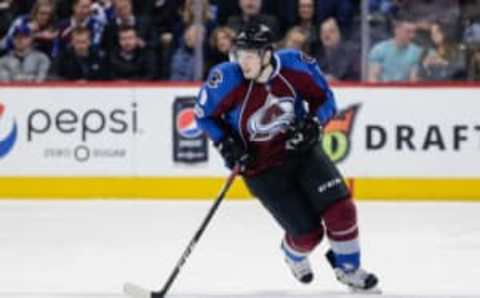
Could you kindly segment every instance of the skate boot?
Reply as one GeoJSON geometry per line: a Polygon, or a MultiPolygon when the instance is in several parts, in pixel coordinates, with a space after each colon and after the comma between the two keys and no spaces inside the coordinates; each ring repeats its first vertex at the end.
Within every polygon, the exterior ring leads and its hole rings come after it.
{"type": "Polygon", "coordinates": [[[335,258],[334,254],[331,250],[327,252],[326,256],[335,273],[337,280],[341,283],[349,287],[352,292],[362,292],[377,293],[381,293],[381,290],[377,287],[378,283],[378,278],[372,273],[370,273],[361,268],[357,268],[352,270],[348,270],[339,266],[335,266],[335,258]]]}
{"type": "Polygon", "coordinates": [[[284,239],[281,244],[281,248],[285,254],[285,260],[295,278],[299,281],[306,284],[310,283],[313,279],[313,273],[307,254],[303,254],[293,251],[286,242],[284,239]]]}

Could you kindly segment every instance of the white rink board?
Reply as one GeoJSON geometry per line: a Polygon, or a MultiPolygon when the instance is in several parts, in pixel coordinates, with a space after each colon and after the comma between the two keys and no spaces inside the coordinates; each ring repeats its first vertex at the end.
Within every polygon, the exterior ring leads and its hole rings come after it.
{"type": "MultiPolygon", "coordinates": [[[[0,254],[0,297],[31,298],[42,297],[120,297],[123,282],[131,281],[151,289],[161,286],[210,206],[210,202],[172,202],[124,201],[57,202],[1,201],[0,206],[0,254]]],[[[480,203],[368,203],[360,202],[359,207],[361,238],[365,267],[379,275],[384,293],[383,297],[401,298],[420,297],[480,297],[480,284],[476,281],[480,275],[480,203]]],[[[282,234],[268,214],[256,201],[244,202],[225,201],[171,289],[173,297],[320,297],[348,297],[346,289],[337,283],[323,256],[327,243],[317,249],[311,259],[317,276],[312,285],[304,286],[295,281],[283,262],[279,244],[282,234]]]]}
{"type": "MultiPolygon", "coordinates": [[[[195,87],[119,88],[40,88],[2,88],[0,103],[5,106],[5,113],[0,122],[0,141],[12,128],[15,122],[18,126],[18,136],[15,145],[10,153],[0,160],[0,176],[151,176],[173,177],[223,176],[227,174],[217,153],[210,147],[210,162],[192,166],[174,163],[172,157],[172,105],[176,97],[195,96],[199,89],[195,87]],[[84,154],[87,147],[91,155],[88,160],[79,162],[75,157],[84,154]],[[105,126],[101,128],[100,114],[105,116],[105,126]],[[56,118],[60,114],[61,123],[56,125],[56,118]]],[[[480,121],[477,114],[480,109],[480,88],[390,88],[334,87],[340,111],[355,105],[359,106],[349,132],[350,142],[346,148],[348,153],[339,165],[347,177],[452,177],[475,178],[480,176],[480,121]]]]}

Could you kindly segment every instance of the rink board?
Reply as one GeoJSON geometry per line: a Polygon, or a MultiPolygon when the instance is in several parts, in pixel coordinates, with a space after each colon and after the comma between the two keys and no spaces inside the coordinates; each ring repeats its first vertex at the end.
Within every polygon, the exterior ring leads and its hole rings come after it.
{"type": "MultiPolygon", "coordinates": [[[[0,98],[0,198],[109,198],[186,199],[190,198],[209,199],[216,195],[228,173],[212,144],[206,145],[206,159],[201,161],[179,161],[175,157],[179,147],[177,135],[184,135],[183,144],[193,144],[201,133],[195,123],[191,106],[178,112],[175,108],[179,99],[193,98],[199,93],[199,85],[120,85],[103,83],[95,85],[39,85],[34,88],[23,86],[3,86],[0,98]]],[[[325,127],[322,142],[324,149],[346,177],[350,177],[354,196],[359,199],[447,200],[480,200],[480,123],[478,119],[480,86],[412,87],[406,88],[399,86],[381,87],[359,86],[334,86],[338,104],[338,116],[325,127]]],[[[237,183],[228,196],[232,198],[243,199],[251,197],[242,183],[237,183]]]]}

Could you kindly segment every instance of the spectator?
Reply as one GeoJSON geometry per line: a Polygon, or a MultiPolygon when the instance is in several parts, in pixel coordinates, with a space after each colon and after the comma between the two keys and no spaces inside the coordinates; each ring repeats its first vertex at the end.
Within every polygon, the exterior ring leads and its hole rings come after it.
{"type": "Polygon", "coordinates": [[[227,25],[235,31],[237,31],[253,18],[257,19],[258,22],[267,25],[271,30],[274,36],[275,41],[280,39],[280,35],[278,30],[279,26],[277,19],[271,15],[261,14],[262,0],[239,0],[239,4],[241,9],[241,14],[237,16],[232,16],[228,18],[227,25]]]}
{"type": "Polygon", "coordinates": [[[377,43],[372,49],[369,55],[369,69],[368,80],[372,82],[385,81],[418,81],[418,68],[422,52],[420,47],[414,44],[413,40],[415,36],[415,24],[407,20],[397,20],[394,25],[394,38],[377,43]]]}
{"type": "Polygon", "coordinates": [[[468,80],[475,81],[480,81],[480,48],[478,47],[477,47],[472,50],[472,54],[470,60],[469,59],[468,74],[468,80]]]}
{"type": "Polygon", "coordinates": [[[181,45],[175,52],[171,63],[170,80],[181,81],[193,81],[195,78],[195,71],[194,48],[196,43],[203,33],[204,35],[204,27],[199,25],[192,25],[187,28],[184,35],[184,39],[181,45]]]}
{"type": "Polygon", "coordinates": [[[112,53],[110,59],[110,70],[113,79],[128,80],[153,80],[155,77],[156,68],[155,57],[150,51],[145,48],[140,46],[138,42],[138,37],[135,28],[127,26],[120,27],[118,32],[119,40],[118,45],[112,53]]]}
{"type": "Polygon", "coordinates": [[[318,43],[318,39],[319,33],[317,27],[315,24],[314,14],[315,12],[315,0],[298,0],[298,12],[297,21],[296,25],[300,27],[306,34],[308,39],[308,47],[310,52],[312,46],[318,43]]]}
{"type": "Polygon", "coordinates": [[[422,46],[430,46],[430,34],[431,26],[435,23],[440,22],[453,30],[456,34],[459,33],[460,17],[460,7],[459,0],[439,0],[431,1],[433,0],[399,1],[395,1],[397,17],[407,17],[415,24],[417,33],[416,42],[422,46]]]}
{"type": "Polygon", "coordinates": [[[353,19],[355,11],[355,7],[352,0],[320,0],[316,2],[316,13],[317,23],[323,23],[327,19],[333,17],[337,22],[342,34],[346,40],[349,40],[352,34],[353,19]]]}
{"type": "Polygon", "coordinates": [[[88,29],[81,27],[76,27],[71,33],[72,37],[71,45],[55,59],[52,68],[52,78],[59,79],[83,81],[98,80],[106,80],[110,78],[107,65],[106,64],[106,55],[101,51],[91,47],[91,34],[88,29]]]}
{"type": "Polygon", "coordinates": [[[480,44],[480,0],[462,0],[461,12],[463,20],[464,29],[463,34],[463,41],[468,44],[480,44]]]}
{"type": "Polygon", "coordinates": [[[173,38],[173,34],[178,17],[178,13],[180,10],[181,5],[181,1],[173,0],[149,0],[150,2],[147,7],[148,7],[148,15],[152,22],[153,31],[154,31],[157,38],[156,44],[162,44],[168,46],[172,44],[173,38]]]}
{"type": "Polygon", "coordinates": [[[73,13],[72,17],[61,21],[59,25],[59,43],[55,53],[55,55],[66,48],[70,42],[72,32],[79,27],[87,28],[90,32],[91,36],[91,44],[94,48],[98,48],[102,39],[104,28],[107,22],[106,14],[100,6],[93,6],[92,0],[73,0],[73,13]]]}
{"type": "Polygon", "coordinates": [[[233,15],[237,15],[240,11],[237,1],[214,0],[213,0],[210,0],[211,5],[217,21],[220,25],[225,26],[229,17],[233,15]]]}
{"type": "Polygon", "coordinates": [[[232,47],[235,34],[231,28],[227,27],[217,27],[213,32],[210,39],[210,45],[211,49],[209,52],[209,57],[206,70],[208,72],[209,69],[215,65],[229,60],[229,53],[232,47]]]}
{"type": "Polygon", "coordinates": [[[421,78],[425,80],[461,80],[466,79],[466,60],[465,53],[459,49],[453,40],[453,36],[449,35],[448,29],[437,23],[436,23],[431,26],[431,39],[434,45],[434,47],[428,50],[422,62],[420,73],[421,78]]]}
{"type": "Polygon", "coordinates": [[[288,31],[284,39],[283,43],[281,47],[283,48],[294,49],[300,50],[304,52],[309,53],[308,38],[308,33],[307,33],[301,28],[297,26],[295,26],[288,31]]]}
{"type": "Polygon", "coordinates": [[[113,15],[105,29],[103,40],[104,40],[104,47],[110,52],[114,47],[118,45],[118,31],[121,26],[130,26],[135,29],[137,37],[137,42],[140,47],[144,47],[148,44],[150,44],[151,39],[150,30],[150,26],[146,18],[134,15],[133,11],[132,0],[115,0],[113,5],[114,9],[113,15]]]}
{"type": "MultiPolygon", "coordinates": [[[[14,0],[0,0],[0,40],[6,34],[10,25],[10,24],[14,17],[14,13],[12,9],[12,1],[14,0]]],[[[0,55],[2,54],[0,51],[0,55]]]]}
{"type": "Polygon", "coordinates": [[[341,32],[335,19],[330,17],[321,24],[320,35],[320,39],[322,44],[321,49],[316,55],[320,67],[329,81],[342,80],[359,80],[360,72],[360,61],[357,52],[352,44],[342,40],[341,32]]]}
{"type": "MultiPolygon", "coordinates": [[[[185,29],[191,25],[195,23],[195,0],[186,0],[180,12],[181,21],[177,23],[174,33],[175,36],[183,36],[185,29]]],[[[208,39],[210,35],[213,31],[217,25],[213,14],[210,9],[210,5],[208,0],[203,0],[203,5],[202,3],[203,10],[201,14],[201,21],[206,29],[206,39],[208,39]]],[[[174,45],[178,46],[180,40],[176,40],[174,45]]]]}
{"type": "Polygon", "coordinates": [[[27,27],[17,27],[13,33],[13,49],[5,56],[0,59],[0,81],[29,81],[40,82],[45,80],[50,66],[50,60],[44,53],[34,50],[32,46],[33,40],[31,30],[27,27]]]}
{"type": "Polygon", "coordinates": [[[2,41],[2,48],[9,50],[13,47],[13,33],[17,28],[24,27],[28,27],[32,32],[34,40],[34,48],[48,55],[52,54],[54,42],[59,34],[54,25],[54,18],[55,8],[53,0],[38,0],[34,5],[30,14],[17,17],[11,26],[8,33],[2,41]]]}

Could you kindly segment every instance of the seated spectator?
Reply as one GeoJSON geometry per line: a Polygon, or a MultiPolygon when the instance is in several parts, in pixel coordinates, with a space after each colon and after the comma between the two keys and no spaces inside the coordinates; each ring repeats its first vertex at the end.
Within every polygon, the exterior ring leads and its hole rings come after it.
{"type": "Polygon", "coordinates": [[[297,21],[296,25],[301,28],[304,33],[306,33],[308,39],[307,43],[308,49],[308,53],[314,45],[318,43],[318,37],[319,35],[318,28],[315,24],[314,14],[315,12],[315,0],[298,0],[298,12],[297,21]]]}
{"type": "Polygon", "coordinates": [[[232,16],[228,18],[227,25],[235,31],[237,31],[247,23],[253,18],[254,18],[259,22],[264,24],[268,26],[274,35],[274,39],[278,41],[281,37],[278,30],[279,26],[278,22],[275,16],[263,14],[261,14],[262,4],[262,0],[239,0],[239,5],[241,9],[241,14],[237,16],[232,16]]]}
{"type": "Polygon", "coordinates": [[[432,25],[431,30],[431,37],[434,47],[428,50],[422,62],[420,69],[420,77],[425,80],[462,80],[466,79],[466,59],[464,51],[461,51],[454,42],[452,36],[448,34],[447,28],[444,27],[437,23],[432,25]]]}
{"type": "Polygon", "coordinates": [[[371,82],[386,81],[418,81],[418,69],[422,52],[421,48],[414,44],[413,40],[415,36],[415,24],[407,20],[397,20],[394,25],[394,34],[393,38],[377,43],[372,49],[369,55],[369,68],[368,79],[371,82]]]}
{"type": "Polygon", "coordinates": [[[225,27],[217,27],[212,34],[210,40],[210,46],[211,48],[209,52],[207,65],[206,70],[207,74],[210,68],[216,65],[229,60],[229,53],[232,47],[235,34],[231,28],[225,27]]]}
{"type": "Polygon", "coordinates": [[[103,38],[105,46],[104,48],[109,52],[118,45],[118,31],[121,26],[129,26],[135,29],[137,37],[137,41],[141,47],[145,47],[150,41],[150,26],[148,22],[145,18],[134,15],[133,11],[132,0],[114,0],[114,11],[111,19],[105,29],[103,38]]]}
{"type": "Polygon", "coordinates": [[[480,47],[476,47],[472,52],[473,52],[469,60],[468,71],[468,80],[473,81],[480,81],[480,47]]]}
{"type": "Polygon", "coordinates": [[[354,0],[317,0],[316,3],[316,8],[315,12],[317,23],[323,23],[326,19],[330,18],[334,18],[337,22],[343,37],[344,35],[345,40],[349,40],[352,34],[355,9],[354,0]]]}
{"type": "Polygon", "coordinates": [[[35,0],[16,0],[12,2],[12,8],[15,14],[18,15],[22,15],[27,14],[31,12],[34,6],[37,1],[35,0]]]}
{"type": "Polygon", "coordinates": [[[70,42],[72,32],[79,27],[86,28],[90,31],[91,37],[91,43],[92,47],[97,48],[99,47],[102,40],[103,33],[107,20],[105,13],[98,5],[94,6],[91,0],[74,0],[72,10],[73,14],[69,19],[61,20],[58,27],[59,29],[59,43],[54,55],[56,55],[67,47],[70,42]]]}
{"type": "Polygon", "coordinates": [[[110,70],[113,79],[120,80],[152,80],[155,78],[156,68],[155,56],[147,49],[139,45],[137,33],[133,27],[125,26],[121,26],[118,31],[119,39],[118,45],[111,54],[110,61],[110,70]]]}
{"type": "Polygon", "coordinates": [[[40,82],[45,80],[50,66],[50,60],[44,53],[34,50],[32,46],[33,40],[31,30],[27,27],[17,27],[13,33],[13,49],[5,56],[0,59],[0,81],[29,81],[40,82]]]}
{"type": "Polygon", "coordinates": [[[169,46],[173,40],[173,34],[177,20],[179,16],[178,13],[180,10],[181,5],[181,1],[171,0],[149,0],[150,2],[147,6],[148,17],[151,21],[153,27],[153,31],[157,38],[156,44],[161,44],[169,46]]]}
{"type": "Polygon", "coordinates": [[[430,34],[431,26],[435,23],[440,22],[457,34],[459,33],[460,17],[460,0],[417,0],[415,1],[395,1],[396,11],[397,17],[408,17],[415,25],[417,34],[415,42],[421,46],[431,46],[430,34]]]}
{"type": "Polygon", "coordinates": [[[201,34],[204,34],[204,27],[197,25],[190,25],[185,32],[183,41],[181,45],[175,52],[173,56],[171,65],[170,70],[170,80],[181,81],[191,81],[195,80],[195,61],[194,48],[198,39],[201,38],[201,34]]]}
{"type": "Polygon", "coordinates": [[[343,41],[342,38],[341,32],[335,19],[330,17],[321,24],[320,33],[321,46],[320,51],[315,54],[322,71],[325,75],[328,81],[345,80],[359,80],[360,72],[360,59],[355,48],[351,43],[343,41]]]}
{"type": "MultiPolygon", "coordinates": [[[[11,23],[14,17],[14,12],[12,8],[13,3],[12,5],[13,0],[0,0],[0,40],[6,34],[11,23]]],[[[2,54],[0,51],[0,55],[2,54]]]]}
{"type": "MultiPolygon", "coordinates": [[[[195,15],[196,5],[197,5],[195,0],[186,0],[180,11],[180,22],[177,22],[174,31],[174,36],[181,38],[185,32],[186,28],[195,23],[195,15]]],[[[208,0],[203,0],[202,6],[203,10],[201,14],[201,23],[205,26],[206,32],[206,38],[208,39],[210,35],[213,31],[217,25],[215,18],[213,14],[210,10],[210,5],[208,0]]],[[[174,46],[179,46],[180,39],[174,40],[174,46]]]]}
{"type": "Polygon", "coordinates": [[[213,0],[210,0],[210,3],[215,14],[215,18],[218,23],[222,26],[225,26],[227,22],[228,17],[238,14],[240,12],[237,1],[214,0],[213,0]]]}
{"type": "MultiPolygon", "coordinates": [[[[174,47],[174,34],[175,30],[182,30],[177,27],[180,18],[179,14],[182,5],[182,1],[172,0],[147,0],[150,1],[146,4],[147,10],[147,18],[151,20],[152,47],[155,51],[157,57],[158,69],[159,70],[158,77],[162,79],[169,79],[169,67],[174,47]]],[[[184,34],[180,33],[175,39],[179,39],[184,34]]]]}
{"type": "Polygon", "coordinates": [[[91,81],[89,80],[108,80],[110,77],[106,63],[106,55],[101,51],[91,47],[91,34],[89,30],[82,27],[78,27],[71,32],[71,45],[57,57],[54,60],[51,71],[53,79],[64,80],[91,81]]]}
{"type": "Polygon", "coordinates": [[[34,40],[34,48],[50,56],[52,53],[54,42],[58,35],[58,31],[54,25],[54,16],[55,8],[53,0],[37,0],[30,14],[17,17],[11,26],[8,33],[2,41],[1,47],[9,51],[13,46],[13,32],[20,27],[27,27],[32,31],[34,40]]]}
{"type": "Polygon", "coordinates": [[[470,44],[480,44],[480,0],[469,0],[467,1],[463,1],[461,8],[463,20],[464,29],[462,35],[463,33],[463,42],[470,44]]]}
{"type": "Polygon", "coordinates": [[[301,28],[297,26],[295,26],[289,30],[285,36],[284,40],[281,45],[282,48],[295,49],[300,50],[304,52],[309,53],[308,37],[308,33],[307,33],[301,28]]]}

